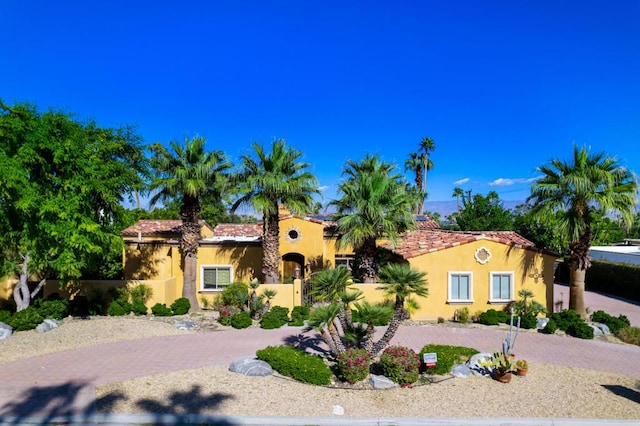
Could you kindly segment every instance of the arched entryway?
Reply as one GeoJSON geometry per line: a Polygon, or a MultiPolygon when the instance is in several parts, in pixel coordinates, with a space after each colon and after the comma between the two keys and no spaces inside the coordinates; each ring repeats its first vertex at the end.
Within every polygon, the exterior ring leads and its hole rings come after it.
{"type": "Polygon", "coordinates": [[[305,260],[304,256],[298,253],[288,253],[282,256],[283,268],[283,282],[292,282],[293,279],[298,278],[304,279],[304,268],[305,260]]]}

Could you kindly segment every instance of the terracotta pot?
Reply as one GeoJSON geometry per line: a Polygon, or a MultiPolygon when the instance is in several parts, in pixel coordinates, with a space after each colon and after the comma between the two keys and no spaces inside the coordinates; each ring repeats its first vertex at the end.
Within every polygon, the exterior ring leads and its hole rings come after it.
{"type": "Polygon", "coordinates": [[[509,383],[512,377],[512,373],[510,371],[506,372],[502,372],[497,370],[495,370],[494,377],[497,381],[504,383],[509,383]]]}
{"type": "Polygon", "coordinates": [[[528,369],[517,369],[516,373],[517,373],[518,376],[526,376],[528,369]]]}

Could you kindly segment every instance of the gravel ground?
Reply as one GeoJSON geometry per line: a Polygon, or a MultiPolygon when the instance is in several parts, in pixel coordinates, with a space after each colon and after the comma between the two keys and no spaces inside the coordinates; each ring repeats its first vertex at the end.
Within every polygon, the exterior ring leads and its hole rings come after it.
{"type": "MultiPolygon", "coordinates": [[[[487,378],[471,377],[465,379],[443,378],[437,383],[384,391],[341,389],[312,386],[273,376],[263,378],[247,377],[229,372],[227,367],[210,367],[156,376],[151,376],[96,387],[98,411],[117,413],[161,413],[165,412],[262,416],[332,416],[336,405],[342,407],[345,416],[360,417],[500,417],[640,419],[640,382],[632,378],[589,370],[531,363],[527,377],[514,377],[508,385],[487,378]]],[[[173,328],[173,319],[124,318],[99,318],[88,320],[66,319],[59,328],[43,334],[31,331],[17,333],[0,343],[0,364],[25,357],[72,348],[129,339],[186,333],[173,328]]],[[[201,332],[217,328],[208,317],[199,322],[201,332]]]]}

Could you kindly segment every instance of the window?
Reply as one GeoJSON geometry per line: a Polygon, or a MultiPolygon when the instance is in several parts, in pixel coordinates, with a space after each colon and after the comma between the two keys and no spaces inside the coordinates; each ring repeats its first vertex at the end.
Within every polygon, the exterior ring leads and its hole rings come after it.
{"type": "Polygon", "coordinates": [[[201,271],[201,291],[218,291],[223,289],[232,282],[232,265],[217,265],[215,266],[202,266],[201,271]]]}
{"type": "Polygon", "coordinates": [[[490,302],[508,302],[513,300],[513,272],[492,272],[490,275],[491,284],[490,297],[490,302]]]}
{"type": "Polygon", "coordinates": [[[348,255],[336,254],[335,256],[334,263],[334,267],[337,268],[341,266],[347,268],[347,270],[352,271],[354,259],[354,255],[348,255]]]}
{"type": "Polygon", "coordinates": [[[448,272],[448,303],[473,303],[473,276],[472,272],[448,272]]]}

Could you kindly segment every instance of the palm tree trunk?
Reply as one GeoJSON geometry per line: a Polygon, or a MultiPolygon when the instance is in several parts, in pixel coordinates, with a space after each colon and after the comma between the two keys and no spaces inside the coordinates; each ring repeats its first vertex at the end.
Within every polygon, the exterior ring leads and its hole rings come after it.
{"type": "Polygon", "coordinates": [[[391,340],[394,336],[402,321],[404,317],[404,300],[397,296],[396,297],[394,308],[394,314],[390,321],[384,334],[380,340],[372,346],[373,347],[369,353],[371,358],[375,357],[387,346],[388,346],[391,340]]]}
{"type": "Polygon", "coordinates": [[[377,257],[376,244],[375,239],[368,239],[363,245],[359,268],[364,283],[376,283],[377,279],[377,275],[379,268],[377,257]]]}
{"type": "Polygon", "coordinates": [[[569,261],[570,273],[569,289],[570,291],[569,308],[579,314],[582,319],[586,319],[586,310],[584,298],[586,271],[591,265],[589,254],[589,249],[591,242],[592,234],[590,226],[582,233],[577,241],[570,244],[570,257],[569,261]]]}
{"type": "Polygon", "coordinates": [[[198,221],[200,210],[200,206],[197,200],[192,197],[185,196],[180,212],[180,216],[182,221],[181,230],[181,237],[179,249],[181,253],[183,262],[183,282],[182,297],[187,298],[191,306],[191,311],[195,311],[199,310],[199,306],[196,295],[196,282],[197,254],[199,243],[201,226],[198,221]]]}
{"type": "Polygon", "coordinates": [[[262,271],[264,275],[266,284],[271,284],[278,283],[279,279],[279,263],[280,259],[279,252],[279,223],[278,212],[276,208],[275,214],[272,213],[264,215],[264,221],[263,225],[264,229],[263,254],[263,266],[262,271]]]}
{"type": "MultiPolygon", "coordinates": [[[[415,181],[416,189],[417,187],[421,194],[423,194],[423,171],[422,167],[417,167],[416,171],[415,181]]],[[[421,214],[424,210],[423,211],[424,205],[424,198],[422,197],[421,196],[420,200],[416,206],[416,210],[415,213],[417,214],[421,214]]]]}

